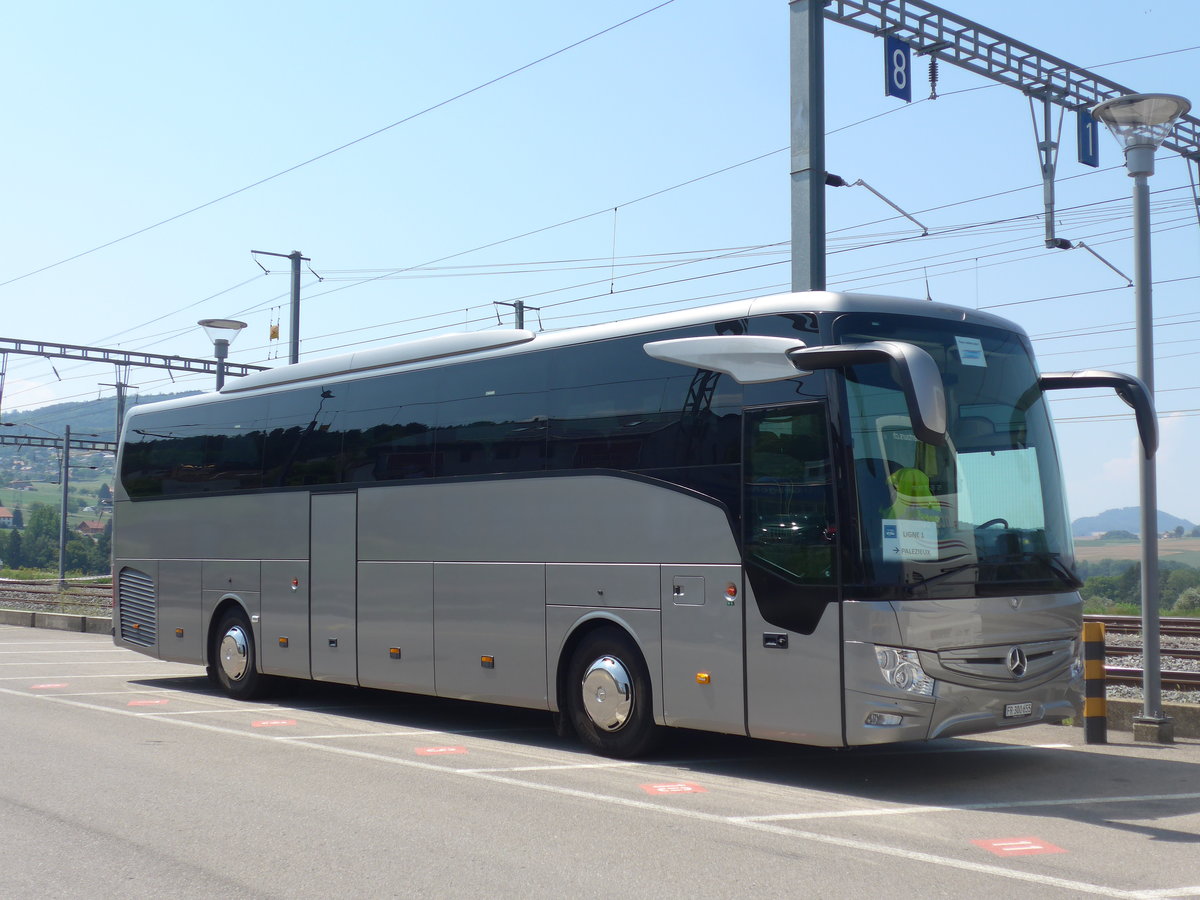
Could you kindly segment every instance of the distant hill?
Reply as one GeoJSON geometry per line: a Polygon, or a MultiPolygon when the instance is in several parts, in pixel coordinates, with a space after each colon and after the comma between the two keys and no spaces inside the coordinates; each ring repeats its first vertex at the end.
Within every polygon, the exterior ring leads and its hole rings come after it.
{"type": "MultiPolygon", "coordinates": [[[[0,421],[14,423],[15,427],[4,431],[9,434],[21,433],[21,426],[27,424],[34,426],[27,433],[42,436],[46,431],[61,435],[66,425],[70,426],[74,434],[95,434],[99,440],[115,441],[116,397],[109,396],[92,400],[62,403],[45,406],[26,412],[5,412],[0,409],[0,421]]],[[[132,395],[127,398],[126,406],[127,410],[137,405],[201,393],[198,391],[187,391],[173,394],[132,395]]]]}
{"type": "MultiPolygon", "coordinates": [[[[1072,534],[1078,538],[1111,531],[1126,531],[1140,535],[1140,507],[1127,507],[1119,509],[1110,509],[1096,516],[1078,518],[1072,524],[1072,534]]],[[[1186,533],[1197,527],[1192,522],[1158,510],[1157,529],[1159,533],[1173,530],[1182,525],[1186,533]]]]}

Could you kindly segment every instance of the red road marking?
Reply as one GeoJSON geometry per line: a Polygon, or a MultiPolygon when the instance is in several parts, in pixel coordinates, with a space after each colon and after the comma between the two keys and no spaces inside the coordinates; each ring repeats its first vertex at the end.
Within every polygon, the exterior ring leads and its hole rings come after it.
{"type": "Polygon", "coordinates": [[[170,701],[166,699],[143,699],[141,700],[133,700],[128,703],[129,707],[141,706],[164,705],[169,703],[170,701]]]}
{"type": "Polygon", "coordinates": [[[434,755],[457,754],[463,754],[467,753],[467,748],[459,746],[449,746],[447,747],[433,747],[417,748],[415,752],[419,755],[434,755]]]}
{"type": "Polygon", "coordinates": [[[1003,857],[1068,852],[1061,848],[1035,837],[980,840],[973,840],[972,843],[1003,857]]]}
{"type": "Polygon", "coordinates": [[[286,719],[280,719],[278,720],[262,720],[253,722],[252,726],[256,728],[265,727],[269,727],[292,726],[296,724],[296,720],[286,719]]]}
{"type": "Polygon", "coordinates": [[[693,783],[682,783],[650,784],[641,785],[642,789],[648,793],[655,794],[703,793],[708,791],[703,787],[693,783]]]}
{"type": "Polygon", "coordinates": [[[43,683],[41,684],[35,684],[31,686],[31,690],[41,690],[50,689],[65,688],[69,686],[68,683],[43,683]]]}

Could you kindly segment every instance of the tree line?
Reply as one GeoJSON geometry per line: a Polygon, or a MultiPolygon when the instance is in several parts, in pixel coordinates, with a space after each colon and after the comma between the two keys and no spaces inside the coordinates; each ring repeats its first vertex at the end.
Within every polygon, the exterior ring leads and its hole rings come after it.
{"type": "MultiPolygon", "coordinates": [[[[20,526],[0,531],[0,567],[8,569],[57,569],[59,557],[60,511],[54,507],[35,503],[22,518],[20,526]]],[[[108,574],[110,570],[111,546],[111,519],[104,532],[95,539],[68,531],[65,553],[65,571],[83,575],[108,574]]]]}
{"type": "MultiPolygon", "coordinates": [[[[1116,612],[1122,607],[1130,606],[1141,609],[1141,563],[1136,561],[1104,559],[1097,561],[1077,561],[1077,573],[1085,581],[1080,591],[1088,611],[1103,612],[1116,612]]],[[[1158,577],[1159,609],[1187,616],[1200,616],[1200,569],[1176,561],[1160,560],[1158,577]]]]}

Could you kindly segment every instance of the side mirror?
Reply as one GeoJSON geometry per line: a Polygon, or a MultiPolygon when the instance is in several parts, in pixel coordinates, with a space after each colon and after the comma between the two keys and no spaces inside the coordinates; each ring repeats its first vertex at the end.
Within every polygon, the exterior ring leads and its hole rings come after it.
{"type": "Polygon", "coordinates": [[[912,344],[896,341],[877,341],[858,344],[833,345],[809,348],[789,352],[788,357],[797,367],[806,369],[837,368],[888,361],[894,379],[903,392],[915,436],[924,443],[942,445],[946,443],[947,418],[944,385],[936,364],[927,352],[912,344]]]}
{"type": "Polygon", "coordinates": [[[939,445],[946,444],[947,416],[943,383],[937,366],[929,354],[914,345],[897,341],[882,341],[857,344],[806,347],[801,341],[777,337],[742,335],[724,335],[657,341],[644,344],[645,352],[652,357],[690,367],[728,374],[740,383],[761,383],[784,380],[806,374],[813,370],[886,362],[890,364],[892,375],[903,392],[915,436],[922,442],[939,445]]]}
{"type": "Polygon", "coordinates": [[[1144,383],[1136,377],[1128,374],[1099,370],[1082,370],[1068,373],[1048,373],[1040,376],[1039,386],[1043,391],[1100,387],[1112,388],[1123,401],[1133,409],[1144,454],[1147,459],[1153,458],[1158,448],[1158,432],[1156,414],[1153,401],[1144,383]]]}

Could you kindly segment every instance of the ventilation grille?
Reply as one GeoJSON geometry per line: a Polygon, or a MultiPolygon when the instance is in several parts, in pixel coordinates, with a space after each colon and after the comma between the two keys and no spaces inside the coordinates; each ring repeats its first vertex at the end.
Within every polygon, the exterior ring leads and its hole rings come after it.
{"type": "Polygon", "coordinates": [[[120,572],[118,584],[118,601],[120,636],[123,641],[142,646],[153,646],[157,639],[155,591],[153,579],[148,575],[135,569],[125,568],[120,572]]]}
{"type": "Polygon", "coordinates": [[[952,681],[951,672],[979,679],[984,679],[993,686],[1006,682],[1027,682],[1067,668],[1074,657],[1074,642],[1069,639],[1042,642],[942,651],[937,656],[943,672],[935,673],[926,668],[927,673],[936,678],[952,681]],[[1010,653],[1018,649],[1023,653],[1023,662],[1019,671],[1011,668],[1010,653]]]}

